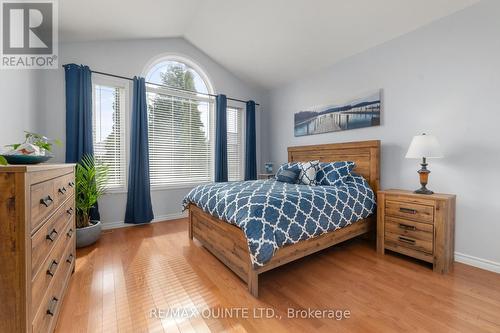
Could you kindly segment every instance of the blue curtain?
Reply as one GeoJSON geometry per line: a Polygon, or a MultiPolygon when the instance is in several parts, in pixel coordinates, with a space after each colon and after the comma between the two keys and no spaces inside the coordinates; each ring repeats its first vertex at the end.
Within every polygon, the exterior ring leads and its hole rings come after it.
{"type": "Polygon", "coordinates": [[[145,78],[134,77],[133,84],[133,104],[131,120],[130,153],[130,158],[127,201],[125,219],[125,223],[141,224],[150,222],[154,218],[152,207],[150,189],[149,160],[148,133],[147,103],[146,96],[145,78]]]}
{"type": "Polygon", "coordinates": [[[64,66],[65,70],[66,88],[66,163],[78,163],[84,154],[93,154],[92,111],[92,94],[91,71],[88,66],[69,64],[64,66]]]}
{"type": "Polygon", "coordinates": [[[257,180],[257,172],[256,149],[256,129],[255,110],[255,106],[256,106],[254,101],[248,101],[246,104],[246,125],[245,156],[245,180],[257,180]]]}
{"type": "Polygon", "coordinates": [[[215,148],[215,182],[228,182],[228,172],[227,149],[227,99],[225,95],[218,95],[216,98],[216,125],[215,148]]]}
{"type": "MultiPolygon", "coordinates": [[[[93,154],[92,112],[92,94],[91,71],[88,66],[72,64],[68,64],[64,66],[65,71],[66,91],[66,154],[65,159],[66,163],[79,163],[83,155],[93,154]]],[[[92,220],[100,220],[100,217],[97,204],[90,212],[90,216],[92,220]]]]}

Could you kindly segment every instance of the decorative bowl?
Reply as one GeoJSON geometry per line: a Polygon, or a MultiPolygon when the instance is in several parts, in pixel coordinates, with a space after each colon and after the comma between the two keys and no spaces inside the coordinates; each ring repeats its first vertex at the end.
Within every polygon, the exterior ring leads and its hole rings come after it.
{"type": "Polygon", "coordinates": [[[38,164],[46,161],[53,157],[54,156],[48,155],[0,155],[2,156],[6,159],[8,163],[13,165],[24,164],[38,164]]]}

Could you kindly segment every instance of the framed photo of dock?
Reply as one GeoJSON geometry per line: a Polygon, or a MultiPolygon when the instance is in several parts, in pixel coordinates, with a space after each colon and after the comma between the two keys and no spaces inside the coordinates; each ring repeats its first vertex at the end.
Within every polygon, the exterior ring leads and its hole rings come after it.
{"type": "Polygon", "coordinates": [[[320,107],[312,107],[295,113],[294,118],[294,131],[295,137],[347,130],[375,126],[380,125],[381,99],[381,89],[364,95],[346,102],[320,107]]]}

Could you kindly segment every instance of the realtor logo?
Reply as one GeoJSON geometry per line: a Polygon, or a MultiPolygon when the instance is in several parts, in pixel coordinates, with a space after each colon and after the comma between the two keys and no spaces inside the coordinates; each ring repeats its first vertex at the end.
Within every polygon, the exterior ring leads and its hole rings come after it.
{"type": "Polygon", "coordinates": [[[1,58],[0,68],[5,69],[9,68],[16,69],[57,68],[57,5],[56,0],[29,0],[25,1],[21,0],[1,0],[1,12],[0,16],[2,21],[1,28],[1,50],[0,54],[1,58]]]}

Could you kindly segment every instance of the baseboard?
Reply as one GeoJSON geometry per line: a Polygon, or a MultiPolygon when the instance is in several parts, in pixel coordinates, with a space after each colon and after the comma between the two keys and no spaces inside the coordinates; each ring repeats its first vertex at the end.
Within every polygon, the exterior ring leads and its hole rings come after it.
{"type": "MultiPolygon", "coordinates": [[[[183,218],[186,218],[188,215],[187,211],[183,213],[179,213],[169,214],[157,216],[150,222],[152,223],[161,222],[171,220],[183,218]]],[[[104,230],[120,228],[136,226],[138,225],[134,224],[125,223],[122,221],[118,221],[116,222],[103,222],[102,225],[102,229],[104,230]]]]}
{"type": "Polygon", "coordinates": [[[486,270],[498,273],[500,273],[500,263],[488,260],[457,252],[455,252],[455,261],[458,262],[486,270]]]}

